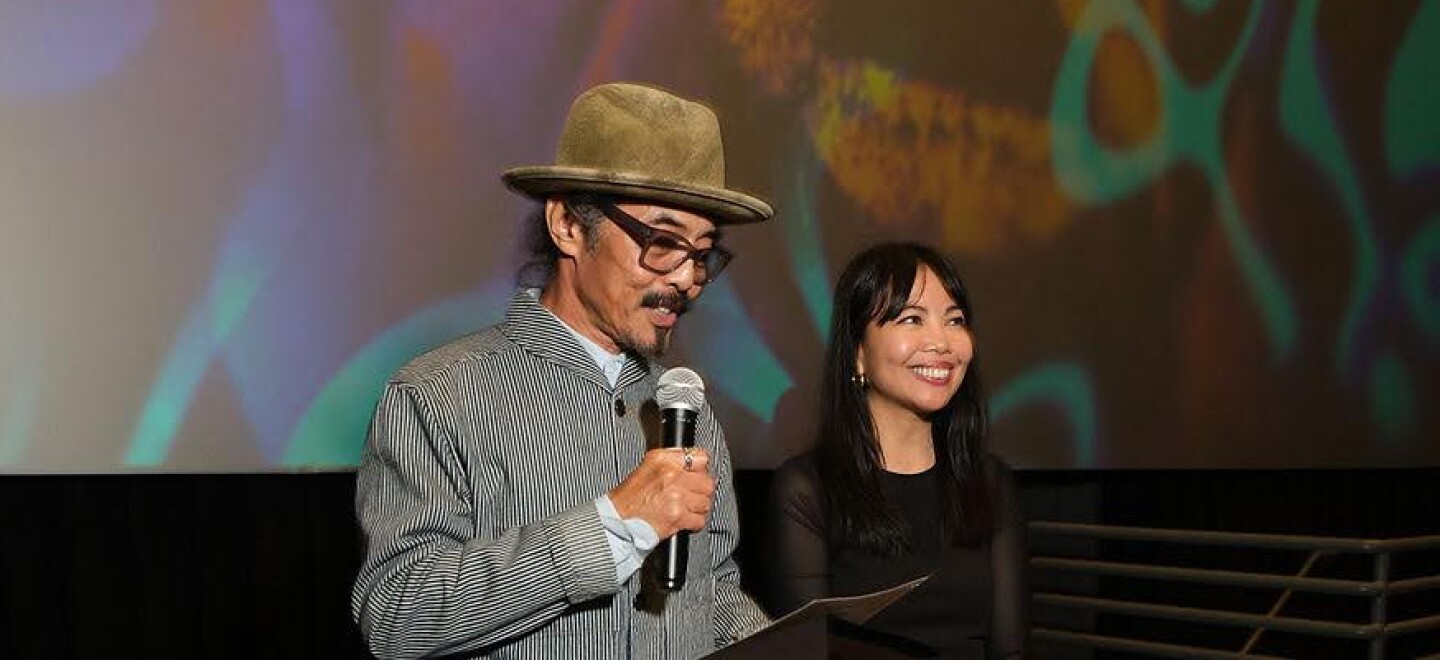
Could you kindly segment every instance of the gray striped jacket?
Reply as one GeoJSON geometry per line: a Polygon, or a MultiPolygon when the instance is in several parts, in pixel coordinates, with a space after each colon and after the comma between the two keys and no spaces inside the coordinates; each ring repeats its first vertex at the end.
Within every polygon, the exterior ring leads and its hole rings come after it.
{"type": "Polygon", "coordinates": [[[495,658],[696,658],[764,626],[766,616],[740,588],[738,571],[731,556],[739,532],[730,460],[721,429],[707,405],[697,426],[697,445],[710,450],[717,489],[708,528],[691,535],[686,587],[670,595],[653,587],[649,564],[623,584],[616,584],[615,565],[593,500],[614,487],[639,464],[649,438],[656,438],[653,393],[659,370],[629,359],[614,389],[571,333],[528,292],[520,291],[501,323],[420,356],[391,378],[378,405],[358,472],[356,506],[367,552],[352,593],[352,611],[373,653],[386,658],[447,654],[495,658]]]}

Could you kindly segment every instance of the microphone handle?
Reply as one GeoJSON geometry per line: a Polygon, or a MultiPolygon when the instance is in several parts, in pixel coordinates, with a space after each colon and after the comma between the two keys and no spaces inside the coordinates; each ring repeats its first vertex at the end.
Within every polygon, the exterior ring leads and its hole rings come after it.
{"type": "MultiPolygon", "coordinates": [[[[679,591],[684,585],[688,560],[688,545],[689,531],[681,531],[674,536],[661,542],[658,550],[663,556],[663,573],[660,579],[661,588],[669,592],[679,591]]],[[[661,410],[661,435],[662,447],[694,447],[695,425],[697,415],[695,411],[677,407],[661,410]]]]}

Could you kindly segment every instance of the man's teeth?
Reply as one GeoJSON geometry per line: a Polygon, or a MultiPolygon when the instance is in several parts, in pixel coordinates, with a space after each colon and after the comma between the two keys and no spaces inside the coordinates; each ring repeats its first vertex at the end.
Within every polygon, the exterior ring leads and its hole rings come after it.
{"type": "Polygon", "coordinates": [[[926,378],[938,380],[942,380],[948,378],[951,370],[947,368],[915,367],[913,371],[926,378]]]}

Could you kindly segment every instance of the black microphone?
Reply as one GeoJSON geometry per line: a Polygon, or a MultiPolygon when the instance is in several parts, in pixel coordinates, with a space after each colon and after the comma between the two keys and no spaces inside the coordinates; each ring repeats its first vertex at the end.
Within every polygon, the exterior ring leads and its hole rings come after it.
{"type": "MultiPolygon", "coordinates": [[[[660,410],[662,447],[694,447],[695,429],[699,412],[704,404],[704,384],[699,375],[687,368],[677,367],[667,370],[659,379],[655,399],[660,410]]],[[[660,579],[662,588],[667,591],[678,591],[684,586],[688,554],[688,531],[683,531],[661,542],[657,550],[663,558],[663,574],[660,579]]]]}

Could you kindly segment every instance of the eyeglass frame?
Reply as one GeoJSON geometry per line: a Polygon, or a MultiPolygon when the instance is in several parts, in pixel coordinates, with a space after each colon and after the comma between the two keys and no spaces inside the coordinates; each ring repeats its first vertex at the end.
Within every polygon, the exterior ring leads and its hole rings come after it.
{"type": "Polygon", "coordinates": [[[718,244],[702,249],[697,248],[685,237],[673,232],[651,226],[625,211],[612,201],[593,197],[582,197],[563,201],[566,211],[578,218],[585,217],[575,208],[575,204],[584,204],[593,207],[614,224],[641,248],[637,259],[638,265],[648,271],[662,275],[674,272],[688,262],[694,262],[697,272],[705,272],[704,280],[697,277],[696,284],[705,285],[715,281],[733,259],[734,253],[718,244]],[[645,264],[645,258],[657,237],[674,241],[679,249],[684,250],[684,257],[668,270],[645,264]],[[710,266],[705,265],[705,259],[712,254],[718,259],[718,265],[710,266]]]}

